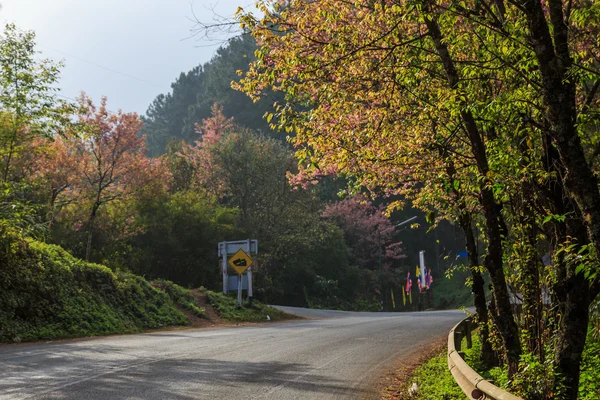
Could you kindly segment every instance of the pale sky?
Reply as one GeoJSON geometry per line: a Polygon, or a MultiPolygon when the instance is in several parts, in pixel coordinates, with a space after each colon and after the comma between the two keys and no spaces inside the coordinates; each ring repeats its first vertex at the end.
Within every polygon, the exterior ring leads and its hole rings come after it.
{"type": "Polygon", "coordinates": [[[134,111],[143,114],[156,95],[170,91],[170,85],[180,73],[209,60],[218,47],[215,42],[190,38],[194,14],[202,21],[208,22],[213,19],[213,8],[219,15],[231,17],[239,5],[251,9],[254,0],[1,0],[0,19],[3,23],[14,22],[20,29],[36,31],[38,48],[44,56],[65,63],[60,84],[62,96],[75,98],[82,89],[96,101],[103,95],[107,95],[109,109],[114,110],[134,111]]]}

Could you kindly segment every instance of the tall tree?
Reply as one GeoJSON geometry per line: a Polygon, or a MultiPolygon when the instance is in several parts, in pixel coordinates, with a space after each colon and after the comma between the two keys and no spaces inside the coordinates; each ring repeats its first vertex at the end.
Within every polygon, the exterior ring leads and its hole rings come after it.
{"type": "Polygon", "coordinates": [[[0,40],[0,68],[2,72],[0,76],[0,143],[1,177],[3,182],[7,182],[10,178],[11,166],[17,153],[30,146],[33,139],[40,136],[50,136],[54,133],[52,129],[54,125],[65,120],[66,105],[57,99],[55,85],[58,80],[61,64],[56,64],[49,60],[38,60],[35,48],[35,33],[21,31],[13,24],[7,24],[0,40]]]}
{"type": "Polygon", "coordinates": [[[245,34],[229,41],[218,49],[214,57],[202,66],[198,66],[186,73],[182,73],[172,85],[172,93],[159,94],[148,109],[144,121],[143,133],[147,135],[147,144],[151,155],[156,156],[164,153],[170,141],[179,142],[183,140],[191,144],[196,138],[196,123],[211,116],[211,109],[215,103],[221,105],[224,114],[228,117],[235,116],[237,123],[250,129],[270,133],[269,124],[261,118],[267,111],[271,111],[273,101],[283,101],[281,94],[268,93],[263,101],[255,102],[231,88],[231,82],[239,80],[239,73],[247,71],[249,63],[255,58],[256,43],[252,35],[245,34]]]}
{"type": "Polygon", "coordinates": [[[395,260],[403,258],[401,243],[393,240],[394,232],[394,227],[390,219],[384,215],[383,207],[374,207],[365,197],[359,196],[345,199],[338,202],[328,204],[322,214],[324,218],[330,220],[343,230],[347,244],[352,249],[360,267],[374,270],[384,266],[389,269],[395,260]],[[382,265],[379,265],[380,256],[382,265]]]}
{"type": "Polygon", "coordinates": [[[95,105],[90,98],[82,94],[79,100],[82,111],[79,121],[85,129],[76,145],[78,155],[81,160],[81,168],[82,184],[80,188],[82,198],[86,200],[89,213],[86,221],[87,235],[85,257],[87,261],[91,257],[94,226],[98,212],[103,205],[141,189],[156,177],[155,172],[161,168],[162,159],[152,160],[145,156],[146,149],[144,143],[145,137],[138,135],[142,126],[142,122],[136,113],[111,113],[107,108],[107,99],[103,97],[99,107],[95,105]]]}
{"type": "MultiPolygon", "coordinates": [[[[526,277],[539,269],[532,245],[539,238],[541,215],[561,215],[552,246],[556,255],[555,272],[567,279],[568,285],[555,286],[562,309],[560,341],[555,347],[556,364],[567,383],[567,398],[576,398],[579,363],[586,332],[588,306],[599,290],[596,282],[598,238],[598,188],[592,165],[582,146],[582,140],[595,144],[598,102],[599,48],[596,39],[599,30],[598,5],[589,1],[475,1],[457,2],[421,0],[357,1],[342,3],[334,1],[296,2],[260,1],[259,6],[265,17],[258,21],[252,14],[239,14],[242,26],[251,30],[262,46],[245,79],[237,87],[260,99],[264,88],[284,91],[288,97],[273,115],[280,128],[294,133],[300,162],[315,174],[331,168],[353,177],[361,185],[383,195],[413,195],[424,204],[437,205],[432,193],[444,191],[444,181],[436,178],[444,172],[448,153],[458,173],[451,185],[467,187],[477,203],[487,242],[484,264],[491,278],[497,312],[493,319],[501,334],[510,374],[516,373],[521,349],[519,333],[510,308],[504,260],[511,248],[505,241],[518,236],[521,228],[529,249],[518,253],[516,268],[522,268],[526,277]],[[541,191],[560,190],[566,197],[555,196],[551,207],[535,193],[541,191]],[[582,265],[562,256],[566,248],[586,254],[582,265]],[[511,207],[517,197],[533,209],[511,207]],[[539,213],[534,219],[514,218],[532,211],[539,213]],[[578,233],[578,224],[587,228],[584,236],[578,233]],[[505,221],[509,215],[515,229],[505,221]]],[[[534,278],[526,286],[537,285],[534,278]]]]}

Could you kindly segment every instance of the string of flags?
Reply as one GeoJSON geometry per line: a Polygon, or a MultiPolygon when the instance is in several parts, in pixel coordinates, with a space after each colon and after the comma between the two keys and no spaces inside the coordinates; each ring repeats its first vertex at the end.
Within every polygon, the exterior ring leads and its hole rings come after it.
{"type": "Polygon", "coordinates": [[[431,269],[428,268],[427,270],[426,277],[426,289],[429,289],[431,286],[433,282],[433,278],[431,273],[431,269]]]}
{"type": "MultiPolygon", "coordinates": [[[[421,293],[427,290],[429,290],[433,282],[433,278],[432,276],[431,269],[426,267],[424,264],[424,250],[419,253],[420,262],[420,266],[416,266],[416,275],[419,292],[421,293]]],[[[406,305],[407,299],[409,300],[410,304],[412,304],[412,287],[413,283],[411,277],[410,270],[407,275],[406,283],[402,292],[403,300],[403,305],[406,305]]]]}
{"type": "MultiPolygon", "coordinates": [[[[426,267],[424,264],[424,251],[421,251],[419,255],[420,257],[420,262],[421,266],[416,266],[416,277],[417,283],[419,290],[419,294],[430,289],[433,283],[433,279],[431,269],[426,267]]],[[[403,305],[407,305],[407,300],[412,305],[412,289],[413,283],[411,277],[410,270],[407,274],[406,282],[404,286],[401,291],[402,295],[402,301],[403,305]]],[[[392,290],[391,296],[394,309],[395,307],[395,303],[393,291],[392,290]]]]}
{"type": "MultiPolygon", "coordinates": [[[[430,268],[423,267],[422,270],[418,265],[416,268],[416,272],[419,291],[421,293],[429,289],[433,283],[433,279],[430,268]]],[[[411,285],[412,287],[412,282],[411,285]]]]}

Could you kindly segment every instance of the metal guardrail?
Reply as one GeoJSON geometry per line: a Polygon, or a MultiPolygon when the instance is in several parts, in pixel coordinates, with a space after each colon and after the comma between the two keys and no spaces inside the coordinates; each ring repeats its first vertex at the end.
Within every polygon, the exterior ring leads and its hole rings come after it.
{"type": "Polygon", "coordinates": [[[461,352],[462,339],[467,338],[467,347],[471,349],[471,333],[473,326],[470,318],[466,318],[451,329],[448,338],[448,367],[458,385],[467,396],[468,399],[477,400],[524,400],[519,397],[513,395],[508,392],[497,387],[487,381],[473,370],[463,359],[464,353],[461,352]]]}

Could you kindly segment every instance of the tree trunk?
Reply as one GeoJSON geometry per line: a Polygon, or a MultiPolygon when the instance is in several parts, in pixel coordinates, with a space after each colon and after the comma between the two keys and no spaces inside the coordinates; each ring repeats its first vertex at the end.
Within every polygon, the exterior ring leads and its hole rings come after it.
{"type": "Polygon", "coordinates": [[[582,274],[570,277],[569,288],[561,296],[560,310],[561,316],[556,334],[556,339],[554,355],[554,360],[560,375],[554,386],[557,392],[562,384],[566,386],[566,398],[570,400],[576,400],[578,396],[578,390],[582,355],[586,342],[589,318],[589,306],[591,302],[589,287],[588,283],[582,274]]]}
{"type": "Polygon", "coordinates": [[[576,127],[577,118],[576,89],[573,80],[569,75],[572,64],[568,40],[568,27],[565,25],[561,2],[552,1],[548,4],[553,27],[551,34],[541,2],[537,1],[523,1],[522,6],[526,12],[531,38],[532,47],[536,55],[541,76],[546,111],[545,116],[550,126],[549,134],[556,145],[560,159],[564,165],[563,183],[570,196],[575,200],[583,218],[589,239],[598,252],[600,248],[600,194],[598,190],[598,181],[588,163],[576,127]]]}
{"type": "Polygon", "coordinates": [[[16,134],[15,132],[11,138],[9,149],[6,162],[3,173],[3,182],[7,183],[10,169],[10,165],[12,161],[12,157],[14,152],[14,144],[16,139],[16,134]]]}
{"type": "MultiPolygon", "coordinates": [[[[496,203],[493,193],[489,187],[487,180],[489,168],[485,146],[472,113],[465,108],[460,112],[460,117],[465,128],[477,166],[480,177],[480,203],[483,209],[486,222],[486,235],[488,239],[487,253],[484,264],[489,273],[492,284],[494,288],[493,293],[498,314],[496,321],[503,342],[508,368],[509,378],[517,372],[521,351],[521,346],[519,338],[518,327],[513,317],[511,305],[503,267],[503,257],[502,240],[506,230],[506,226],[501,211],[501,206],[496,203]]],[[[434,42],[437,54],[443,66],[447,76],[449,86],[458,91],[459,76],[436,20],[430,14],[425,20],[428,32],[434,42]]],[[[425,2],[424,7],[425,11],[429,11],[429,5],[425,2]]]]}
{"type": "MultiPolygon", "coordinates": [[[[591,289],[590,282],[584,278],[583,274],[576,274],[574,263],[569,264],[562,253],[554,257],[553,266],[556,278],[551,288],[556,302],[556,314],[560,315],[555,331],[554,359],[558,376],[554,384],[554,391],[559,394],[566,385],[565,399],[577,400],[581,358],[586,341],[589,318],[589,307],[594,298],[598,293],[597,289],[591,289]]],[[[572,238],[582,245],[589,243],[583,219],[578,208],[566,195],[563,183],[559,178],[553,178],[547,184],[547,197],[551,213],[558,215],[568,215],[565,222],[553,221],[552,225],[554,233],[554,251],[567,242],[567,238],[572,238]]],[[[552,144],[552,139],[549,132],[543,132],[544,166],[546,171],[557,177],[563,176],[566,172],[557,150],[552,144]]]]}
{"type": "Polygon", "coordinates": [[[453,194],[455,195],[460,208],[459,224],[464,233],[469,260],[472,283],[472,290],[474,297],[474,305],[476,309],[477,319],[481,344],[481,348],[480,359],[484,365],[489,368],[498,365],[498,360],[493,348],[489,339],[488,310],[485,295],[484,279],[478,268],[480,264],[476,238],[473,232],[472,221],[472,217],[466,206],[462,193],[454,187],[453,182],[457,177],[457,172],[453,160],[450,158],[447,150],[443,149],[439,154],[445,159],[446,165],[446,171],[450,179],[453,194]]]}
{"type": "Polygon", "coordinates": [[[466,211],[462,211],[459,223],[465,235],[467,251],[471,268],[470,268],[472,280],[472,289],[474,297],[474,303],[476,310],[479,333],[481,341],[481,349],[480,358],[483,364],[488,368],[492,367],[497,365],[497,359],[493,349],[489,340],[488,315],[488,311],[485,297],[484,280],[482,274],[478,271],[479,259],[475,236],[474,236],[471,224],[471,215],[466,211]]]}
{"type": "MultiPolygon", "coordinates": [[[[529,352],[538,356],[539,361],[543,363],[544,352],[541,340],[541,293],[539,263],[536,246],[535,219],[533,216],[533,211],[530,207],[525,206],[522,211],[525,214],[522,219],[523,237],[518,238],[522,243],[523,248],[521,256],[521,260],[523,271],[523,278],[520,283],[521,293],[523,300],[523,325],[525,332],[523,334],[525,343],[529,352]]],[[[525,202],[532,201],[525,198],[525,202]]]]}
{"type": "MultiPolygon", "coordinates": [[[[542,310],[541,303],[540,262],[537,250],[537,234],[538,228],[536,218],[536,210],[534,206],[536,199],[535,182],[528,173],[521,178],[521,193],[516,198],[515,212],[518,217],[519,225],[514,228],[516,244],[514,244],[523,273],[517,284],[523,300],[522,309],[522,335],[528,351],[532,354],[537,356],[540,362],[544,363],[544,351],[541,334],[542,310]]],[[[528,146],[524,132],[520,132],[517,137],[519,143],[518,147],[521,153],[520,166],[525,172],[531,163],[531,152],[528,146]]]]}
{"type": "Polygon", "coordinates": [[[89,262],[91,257],[92,247],[93,230],[97,211],[100,205],[99,202],[95,202],[90,215],[88,226],[88,230],[87,241],[86,249],[85,260],[89,262]]]}
{"type": "MultiPolygon", "coordinates": [[[[531,36],[530,40],[538,61],[538,67],[541,74],[546,118],[549,124],[550,131],[543,133],[554,142],[560,162],[556,159],[551,166],[559,172],[558,176],[562,177],[562,186],[556,181],[554,190],[562,191],[553,196],[556,208],[563,211],[562,215],[574,211],[574,217],[569,215],[566,227],[556,223],[559,238],[563,233],[575,238],[580,246],[590,242],[594,247],[598,255],[600,250],[600,194],[598,190],[598,181],[586,160],[582,145],[575,125],[577,121],[576,90],[573,80],[569,75],[572,63],[569,47],[568,35],[569,31],[564,18],[562,2],[552,1],[548,2],[548,9],[553,28],[551,33],[542,4],[538,1],[521,1],[526,16],[531,36]],[[580,224],[585,227],[586,239],[579,235],[579,230],[574,224],[580,224]],[[564,194],[575,201],[577,210],[565,198],[564,194]]],[[[573,263],[560,262],[556,267],[558,278],[554,289],[558,300],[561,317],[556,338],[555,355],[556,365],[567,387],[566,399],[576,400],[577,394],[581,356],[586,341],[589,305],[596,293],[590,293],[590,284],[580,275],[575,274],[573,263]]],[[[551,155],[553,151],[552,145],[546,140],[547,153],[551,155]]],[[[556,382],[555,388],[560,387],[560,382],[556,382]]]]}

